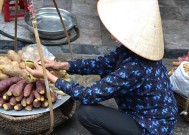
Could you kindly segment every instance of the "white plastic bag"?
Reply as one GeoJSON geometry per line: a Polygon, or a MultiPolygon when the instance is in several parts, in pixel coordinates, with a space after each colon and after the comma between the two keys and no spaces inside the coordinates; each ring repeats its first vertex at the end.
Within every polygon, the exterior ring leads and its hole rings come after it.
{"type": "MultiPolygon", "coordinates": [[[[36,44],[33,44],[29,45],[25,47],[22,48],[21,52],[24,59],[25,60],[29,60],[34,61],[36,59],[40,58],[39,55],[38,49],[36,44]]],[[[44,57],[44,59],[53,60],[55,59],[55,56],[51,53],[48,51],[47,47],[46,47],[42,45],[42,49],[44,57]]]]}
{"type": "Polygon", "coordinates": [[[170,78],[171,84],[173,85],[174,91],[178,93],[187,97],[189,94],[189,78],[188,74],[184,71],[183,65],[185,64],[189,64],[189,62],[183,61],[179,66],[174,72],[170,78]]]}

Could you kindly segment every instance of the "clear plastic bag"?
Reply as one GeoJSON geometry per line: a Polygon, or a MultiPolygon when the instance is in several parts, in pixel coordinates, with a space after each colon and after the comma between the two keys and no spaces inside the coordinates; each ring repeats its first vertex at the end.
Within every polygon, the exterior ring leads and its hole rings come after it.
{"type": "Polygon", "coordinates": [[[171,76],[170,79],[172,86],[173,84],[174,91],[186,97],[189,95],[189,76],[184,70],[183,65],[187,63],[189,63],[189,62],[183,61],[185,62],[182,62],[179,66],[174,72],[171,76]]]}
{"type": "MultiPolygon", "coordinates": [[[[22,48],[23,49],[19,52],[22,56],[24,60],[27,60],[34,61],[35,59],[39,59],[40,58],[37,46],[36,44],[31,44],[27,46],[22,48]]],[[[47,47],[46,47],[42,45],[42,49],[44,57],[44,59],[53,60],[55,59],[55,56],[53,54],[48,51],[47,47]]]]}

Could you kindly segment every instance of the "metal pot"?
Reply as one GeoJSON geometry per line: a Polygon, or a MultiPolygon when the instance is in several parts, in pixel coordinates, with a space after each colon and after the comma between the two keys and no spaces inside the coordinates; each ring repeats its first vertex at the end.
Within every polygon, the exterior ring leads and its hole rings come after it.
{"type": "MultiPolygon", "coordinates": [[[[39,35],[39,37],[46,39],[60,39],[65,37],[66,36],[60,20],[60,19],[56,10],[56,8],[48,7],[44,7],[46,8],[42,8],[38,9],[35,11],[36,15],[37,24],[39,35]]],[[[59,9],[67,31],[69,32],[76,24],[76,19],[74,15],[63,9],[59,9]]],[[[26,14],[25,19],[25,21],[28,27],[29,31],[34,32],[33,29],[32,23],[29,14],[26,14]]]]}

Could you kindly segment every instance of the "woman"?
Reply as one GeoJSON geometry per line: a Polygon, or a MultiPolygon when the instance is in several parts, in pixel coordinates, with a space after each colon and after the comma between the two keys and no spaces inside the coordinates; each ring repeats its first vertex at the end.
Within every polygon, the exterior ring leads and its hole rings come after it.
{"type": "MultiPolygon", "coordinates": [[[[109,31],[122,45],[112,52],[103,57],[99,57],[96,59],[76,60],[65,62],[45,61],[46,67],[56,69],[58,70],[63,69],[67,70],[69,74],[78,74],[82,75],[97,74],[101,76],[101,80],[95,83],[90,87],[83,87],[76,83],[71,83],[58,78],[47,71],[47,75],[49,80],[54,83],[56,87],[82,103],[78,111],[78,118],[81,124],[94,135],[138,135],[142,134],[161,135],[172,135],[174,130],[174,126],[176,122],[177,106],[172,92],[172,88],[167,71],[161,60],[164,53],[164,49],[162,29],[158,4],[157,0],[99,0],[98,5],[98,12],[101,20],[109,31]],[[114,97],[119,109],[117,110],[97,104],[99,102],[106,100],[114,97]]],[[[26,68],[33,75],[37,77],[43,77],[42,69],[37,60],[36,59],[35,64],[36,69],[26,68]]]]}

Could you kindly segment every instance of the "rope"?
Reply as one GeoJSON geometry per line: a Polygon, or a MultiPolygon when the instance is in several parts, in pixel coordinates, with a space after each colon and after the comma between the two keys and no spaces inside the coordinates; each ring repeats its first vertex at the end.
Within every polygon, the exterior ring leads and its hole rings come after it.
{"type": "Polygon", "coordinates": [[[71,56],[72,60],[73,58],[73,53],[71,44],[69,34],[68,36],[68,32],[66,28],[63,20],[59,10],[58,5],[57,6],[56,0],[53,0],[53,2],[57,11],[58,14],[61,21],[61,23],[65,32],[68,42],[70,52],[71,56]]]}
{"type": "Polygon", "coordinates": [[[14,0],[16,1],[15,4],[15,29],[14,42],[14,49],[17,53],[17,22],[18,8],[18,0],[14,0]]]}

